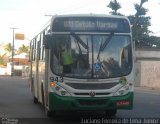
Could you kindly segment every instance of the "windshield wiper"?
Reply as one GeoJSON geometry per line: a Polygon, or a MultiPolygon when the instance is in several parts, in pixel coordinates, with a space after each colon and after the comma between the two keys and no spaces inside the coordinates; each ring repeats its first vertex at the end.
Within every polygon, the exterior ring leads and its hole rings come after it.
{"type": "Polygon", "coordinates": [[[80,37],[73,32],[70,33],[77,41],[78,42],[86,49],[88,49],[88,45],[83,42],[80,37]]]}
{"type": "Polygon", "coordinates": [[[114,34],[114,32],[111,32],[109,36],[107,38],[103,44],[102,45],[102,40],[101,43],[98,53],[97,58],[97,60],[99,60],[100,52],[104,50],[112,38],[112,37],[114,34]]]}

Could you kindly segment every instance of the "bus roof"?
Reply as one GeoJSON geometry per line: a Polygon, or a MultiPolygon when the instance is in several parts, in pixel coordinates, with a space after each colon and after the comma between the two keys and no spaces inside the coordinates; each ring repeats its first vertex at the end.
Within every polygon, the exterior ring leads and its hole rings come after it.
{"type": "Polygon", "coordinates": [[[123,18],[128,20],[128,18],[126,16],[114,15],[98,14],[68,14],[66,15],[56,15],[52,16],[52,19],[64,17],[101,17],[114,18],[123,18]]]}
{"type": "Polygon", "coordinates": [[[53,15],[50,21],[46,24],[45,28],[40,31],[41,32],[37,34],[33,39],[37,37],[38,35],[46,30],[47,30],[48,27],[52,25],[52,21],[53,23],[55,19],[58,18],[68,18],[77,17],[82,18],[80,17],[84,18],[83,17],[85,18],[90,17],[88,18],[93,18],[91,17],[96,18],[96,17],[99,18],[97,17],[102,18],[113,18],[117,19],[115,18],[120,19],[124,19],[128,21],[128,22],[130,26],[130,21],[129,20],[126,16],[114,15],[99,14],[68,14],[64,15],[53,15]]]}

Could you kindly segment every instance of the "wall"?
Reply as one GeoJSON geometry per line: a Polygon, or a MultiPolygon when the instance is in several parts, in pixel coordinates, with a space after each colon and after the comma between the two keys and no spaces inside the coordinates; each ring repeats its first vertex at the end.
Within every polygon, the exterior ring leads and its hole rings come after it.
{"type": "Polygon", "coordinates": [[[141,86],[155,88],[160,88],[160,61],[154,61],[148,60],[150,61],[144,60],[146,61],[140,60],[142,61],[138,61],[137,64],[138,65],[136,69],[138,71],[134,72],[136,73],[135,83],[136,81],[136,86],[141,86]],[[138,68],[139,67],[141,68],[138,68]]]}
{"type": "Polygon", "coordinates": [[[140,86],[141,84],[141,61],[136,61],[135,66],[135,86],[140,86]]]}
{"type": "Polygon", "coordinates": [[[146,49],[142,48],[144,49],[136,49],[135,55],[137,60],[159,60],[160,62],[160,48],[153,48],[155,49],[151,48],[144,48],[146,49]]]}
{"type": "Polygon", "coordinates": [[[140,50],[136,50],[136,56],[135,73],[135,86],[141,86],[155,88],[160,88],[160,50],[151,49],[147,50],[149,49],[138,49],[140,50]]]}
{"type": "Polygon", "coordinates": [[[0,75],[8,75],[7,70],[7,68],[4,68],[0,67],[0,75]]]}
{"type": "MultiPolygon", "coordinates": [[[[14,75],[19,76],[26,76],[24,77],[28,76],[28,72],[29,74],[28,69],[28,65],[14,65],[14,75]]],[[[11,67],[12,69],[11,63],[7,63],[7,66],[2,68],[1,66],[0,69],[0,75],[11,75],[11,67]]]]}
{"type": "Polygon", "coordinates": [[[156,50],[152,51],[147,49],[148,50],[141,49],[143,50],[138,49],[140,50],[136,50],[136,58],[141,59],[160,59],[160,51],[156,50]]]}

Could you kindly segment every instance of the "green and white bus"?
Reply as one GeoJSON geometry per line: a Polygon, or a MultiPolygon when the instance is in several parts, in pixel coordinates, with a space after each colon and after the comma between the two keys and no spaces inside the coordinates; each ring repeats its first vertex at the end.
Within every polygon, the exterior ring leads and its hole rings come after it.
{"type": "Polygon", "coordinates": [[[41,103],[45,108],[46,115],[54,114],[58,111],[105,111],[107,115],[114,116],[118,109],[132,109],[133,105],[134,87],[134,44],[132,40],[132,35],[130,22],[126,17],[120,16],[97,15],[91,14],[85,15],[61,15],[53,16],[47,27],[34,37],[30,44],[30,88],[33,94],[35,103],[41,103]]]}

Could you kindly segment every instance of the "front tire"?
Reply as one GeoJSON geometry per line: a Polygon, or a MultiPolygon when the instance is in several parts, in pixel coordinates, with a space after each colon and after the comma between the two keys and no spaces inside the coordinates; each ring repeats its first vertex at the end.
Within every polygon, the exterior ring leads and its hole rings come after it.
{"type": "Polygon", "coordinates": [[[55,111],[51,111],[46,108],[45,109],[45,113],[47,117],[55,117],[56,116],[56,112],[55,111]]]}
{"type": "Polygon", "coordinates": [[[35,104],[38,104],[38,99],[34,96],[33,100],[35,104]]]}

